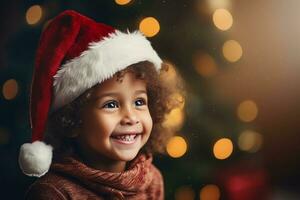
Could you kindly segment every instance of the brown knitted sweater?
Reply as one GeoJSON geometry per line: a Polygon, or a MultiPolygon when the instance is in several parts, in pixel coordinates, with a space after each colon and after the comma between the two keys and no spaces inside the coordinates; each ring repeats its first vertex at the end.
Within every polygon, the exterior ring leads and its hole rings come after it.
{"type": "Polygon", "coordinates": [[[66,157],[59,162],[53,163],[49,172],[44,176],[36,181],[28,190],[25,196],[25,199],[38,199],[43,200],[54,199],[63,200],[70,199],[83,200],[87,199],[91,200],[114,199],[143,200],[160,200],[164,199],[163,179],[160,172],[152,163],[152,155],[139,154],[130,164],[126,171],[118,173],[105,172],[91,168],[73,157],[66,157]]]}

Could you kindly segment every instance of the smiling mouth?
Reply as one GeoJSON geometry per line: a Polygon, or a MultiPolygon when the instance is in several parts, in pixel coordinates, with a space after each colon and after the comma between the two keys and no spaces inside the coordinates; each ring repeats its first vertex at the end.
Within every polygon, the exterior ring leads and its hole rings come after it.
{"type": "Polygon", "coordinates": [[[137,134],[126,134],[114,135],[110,136],[111,138],[120,143],[125,144],[131,144],[135,142],[137,138],[137,137],[141,135],[140,133],[135,133],[137,134]]]}

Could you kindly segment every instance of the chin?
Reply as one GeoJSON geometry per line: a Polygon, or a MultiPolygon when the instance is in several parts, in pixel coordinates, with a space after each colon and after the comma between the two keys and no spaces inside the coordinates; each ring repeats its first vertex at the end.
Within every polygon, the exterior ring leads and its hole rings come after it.
{"type": "Polygon", "coordinates": [[[120,160],[128,162],[134,159],[137,155],[139,151],[135,151],[137,152],[129,152],[125,153],[127,152],[122,152],[120,156],[119,154],[119,158],[120,160]]]}

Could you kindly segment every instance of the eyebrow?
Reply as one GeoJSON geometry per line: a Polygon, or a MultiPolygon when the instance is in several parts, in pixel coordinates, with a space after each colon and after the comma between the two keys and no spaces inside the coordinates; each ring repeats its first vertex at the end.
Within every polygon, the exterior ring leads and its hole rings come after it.
{"type": "MultiPolygon", "coordinates": [[[[96,96],[96,99],[100,99],[107,96],[117,96],[120,94],[116,92],[107,92],[109,93],[104,93],[100,95],[96,96]]],[[[144,90],[136,90],[134,94],[136,95],[141,94],[146,94],[148,93],[144,90]]]]}

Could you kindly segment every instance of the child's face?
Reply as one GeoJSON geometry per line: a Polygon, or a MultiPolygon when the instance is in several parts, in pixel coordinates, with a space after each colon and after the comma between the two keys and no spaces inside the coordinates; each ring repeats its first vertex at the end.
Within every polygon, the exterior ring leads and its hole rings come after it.
{"type": "Polygon", "coordinates": [[[116,76],[102,83],[94,89],[91,95],[91,100],[84,108],[82,114],[83,125],[80,129],[78,140],[82,150],[91,154],[99,158],[103,157],[110,160],[121,161],[128,161],[132,160],[147,141],[150,135],[152,128],[152,118],[151,118],[147,103],[146,83],[142,80],[136,79],[134,74],[128,71],[124,76],[122,82],[117,81],[116,76]]]}

